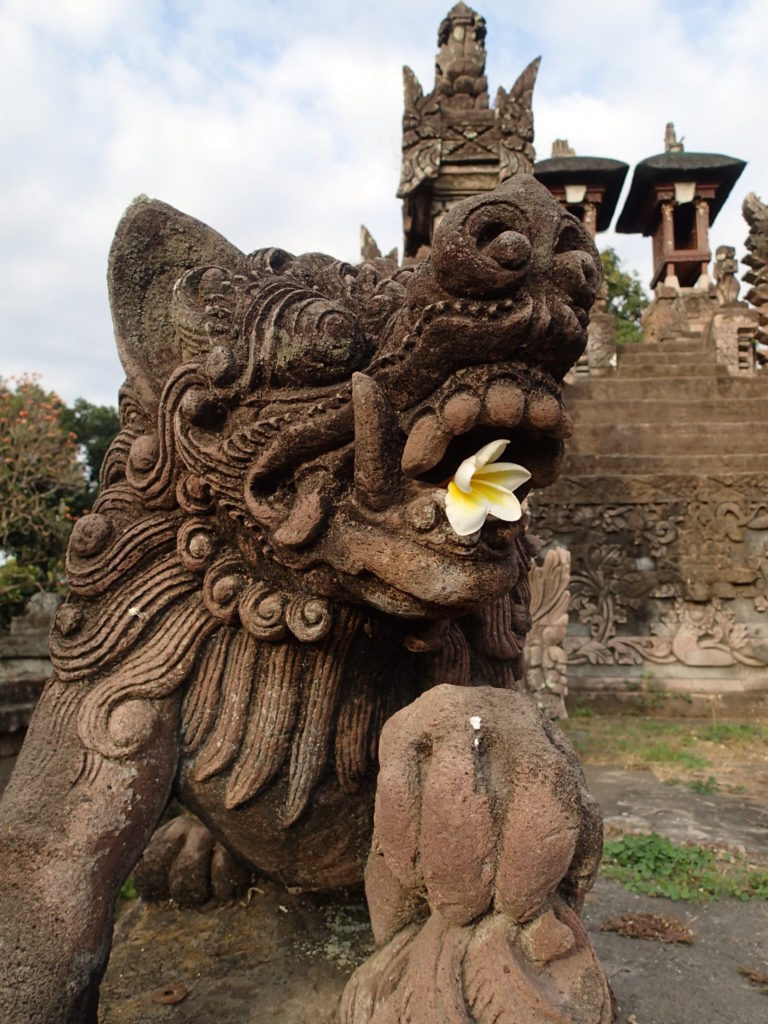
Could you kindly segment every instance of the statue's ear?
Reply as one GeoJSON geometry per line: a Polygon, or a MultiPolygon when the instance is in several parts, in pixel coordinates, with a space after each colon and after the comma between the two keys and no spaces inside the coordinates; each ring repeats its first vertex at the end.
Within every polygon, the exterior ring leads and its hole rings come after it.
{"type": "Polygon", "coordinates": [[[174,286],[184,273],[196,267],[213,266],[234,269],[242,265],[245,256],[223,237],[204,224],[159,201],[140,195],[129,206],[119,223],[109,256],[108,283],[111,308],[118,353],[127,376],[145,407],[149,409],[155,405],[169,375],[182,360],[181,345],[172,321],[172,302],[174,286]]]}

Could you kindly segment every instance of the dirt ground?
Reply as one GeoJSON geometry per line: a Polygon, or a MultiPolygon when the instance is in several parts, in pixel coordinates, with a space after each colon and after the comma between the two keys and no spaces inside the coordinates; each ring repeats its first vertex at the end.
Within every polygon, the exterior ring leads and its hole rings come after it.
{"type": "Polygon", "coordinates": [[[763,722],[704,722],[688,719],[666,721],[646,718],[587,716],[573,717],[562,724],[578,751],[582,764],[608,766],[630,770],[646,770],[662,782],[713,792],[729,793],[764,803],[768,792],[768,724],[763,722]]]}
{"type": "MultiPolygon", "coordinates": [[[[245,907],[241,902],[201,911],[134,905],[124,913],[102,992],[101,1024],[263,1024],[335,1024],[337,1003],[350,972],[372,948],[363,899],[352,897],[340,900],[292,897],[267,881],[245,907]],[[157,1001],[169,995],[181,1001],[170,1003],[157,1001]]],[[[756,1024],[768,1020],[768,997],[739,970],[767,971],[768,913],[767,904],[729,899],[698,905],[633,895],[611,879],[600,879],[588,900],[583,918],[618,1001],[621,1024],[756,1024]],[[667,945],[599,930],[604,922],[620,914],[647,910],[679,919],[694,933],[693,945],[667,945]]]]}

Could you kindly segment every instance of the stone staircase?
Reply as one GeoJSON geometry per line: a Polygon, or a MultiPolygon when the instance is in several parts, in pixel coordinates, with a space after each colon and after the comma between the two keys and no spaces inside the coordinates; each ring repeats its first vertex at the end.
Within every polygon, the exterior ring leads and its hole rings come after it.
{"type": "Polygon", "coordinates": [[[606,711],[621,710],[667,715],[749,715],[768,711],[768,372],[732,372],[720,362],[712,332],[688,327],[620,351],[616,370],[602,375],[581,375],[564,388],[564,400],[576,424],[559,480],[531,498],[532,531],[548,545],[566,548],[571,557],[569,626],[564,642],[567,662],[569,701],[606,711]]]}
{"type": "Polygon", "coordinates": [[[659,344],[642,343],[622,350],[615,374],[606,377],[577,379],[565,392],[565,402],[576,424],[564,471],[568,476],[637,475],[655,474],[680,475],[745,472],[768,472],[768,380],[761,375],[749,377],[732,376],[717,362],[714,347],[705,343],[700,332],[681,332],[659,344]]]}

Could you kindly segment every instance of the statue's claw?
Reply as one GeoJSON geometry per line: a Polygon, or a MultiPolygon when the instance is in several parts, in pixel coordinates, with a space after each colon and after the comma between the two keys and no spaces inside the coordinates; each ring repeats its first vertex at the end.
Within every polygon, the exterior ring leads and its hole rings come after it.
{"type": "Polygon", "coordinates": [[[223,845],[218,842],[203,824],[191,815],[185,813],[163,825],[155,832],[133,874],[133,880],[139,894],[148,901],[173,900],[181,906],[199,906],[212,899],[222,901],[232,898],[247,886],[251,874],[223,845]]]}

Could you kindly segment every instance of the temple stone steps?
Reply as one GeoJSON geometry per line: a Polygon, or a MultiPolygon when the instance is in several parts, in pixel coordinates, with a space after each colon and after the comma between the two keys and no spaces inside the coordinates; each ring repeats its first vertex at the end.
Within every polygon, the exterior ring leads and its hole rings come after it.
{"type": "Polygon", "coordinates": [[[655,422],[627,422],[624,416],[621,423],[580,423],[569,446],[572,453],[610,454],[623,452],[639,455],[721,455],[729,460],[732,455],[768,455],[768,422],[738,422],[670,424],[663,419],[655,422]],[[609,434],[610,452],[606,452],[606,434],[609,434]]]}
{"type": "Polygon", "coordinates": [[[565,390],[564,398],[575,422],[574,436],[568,443],[564,474],[574,477],[598,476],[626,481],[631,477],[679,475],[683,477],[768,472],[768,376],[734,376],[717,361],[715,346],[696,331],[678,331],[661,341],[627,346],[619,352],[617,370],[612,374],[579,379],[565,390]]]}
{"type": "Polygon", "coordinates": [[[579,381],[565,390],[565,402],[567,407],[575,412],[577,404],[584,402],[609,400],[620,401],[653,399],[660,400],[707,400],[715,398],[759,398],[768,395],[768,381],[757,377],[707,376],[665,376],[627,377],[621,370],[615,375],[579,381]]]}
{"type": "Polygon", "coordinates": [[[589,424],[598,423],[603,425],[603,429],[622,423],[647,423],[671,425],[681,425],[751,421],[763,421],[768,423],[768,387],[762,397],[737,397],[679,400],[656,398],[643,398],[594,402],[586,401],[574,395],[567,403],[570,411],[578,410],[579,434],[589,424]]]}
{"type": "Polygon", "coordinates": [[[688,377],[723,377],[728,375],[725,367],[713,362],[705,361],[703,351],[696,355],[692,354],[686,357],[676,356],[674,360],[666,362],[656,361],[631,361],[623,360],[618,370],[622,378],[646,378],[658,376],[658,371],[663,369],[665,375],[673,377],[683,376],[688,377]]]}
{"type": "Polygon", "coordinates": [[[648,475],[680,476],[703,475],[730,475],[740,473],[768,473],[768,454],[735,454],[724,457],[722,453],[697,455],[682,454],[676,455],[636,455],[628,453],[570,453],[565,460],[563,474],[569,476],[609,476],[614,477],[648,475]]]}
{"type": "Polygon", "coordinates": [[[704,351],[702,344],[688,346],[684,351],[675,350],[670,352],[665,346],[658,345],[654,347],[654,353],[649,353],[650,346],[644,345],[637,345],[619,352],[618,361],[622,371],[638,364],[649,364],[658,365],[677,364],[681,365],[692,364],[701,364],[704,351]]]}

